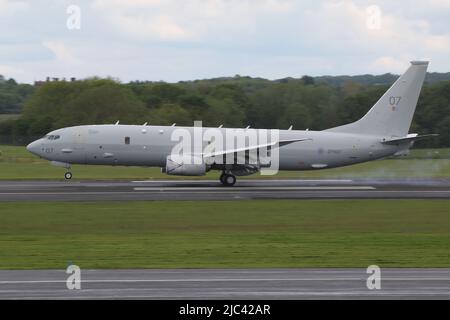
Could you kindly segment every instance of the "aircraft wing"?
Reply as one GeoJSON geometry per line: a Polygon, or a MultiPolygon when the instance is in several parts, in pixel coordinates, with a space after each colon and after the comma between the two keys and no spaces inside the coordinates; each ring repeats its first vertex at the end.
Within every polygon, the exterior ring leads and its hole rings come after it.
{"type": "Polygon", "coordinates": [[[412,134],[408,134],[406,137],[396,138],[383,141],[381,142],[384,144],[395,144],[407,142],[412,142],[414,141],[438,136],[438,134],[428,134],[424,135],[412,134]]]}
{"type": "Polygon", "coordinates": [[[243,152],[252,150],[265,148],[274,146],[278,143],[279,147],[281,147],[292,143],[310,140],[313,140],[310,138],[304,138],[300,139],[284,140],[277,141],[270,143],[257,145],[253,146],[249,146],[241,148],[232,149],[219,151],[211,153],[205,154],[202,157],[207,158],[219,156],[228,154],[233,153],[243,152]]]}

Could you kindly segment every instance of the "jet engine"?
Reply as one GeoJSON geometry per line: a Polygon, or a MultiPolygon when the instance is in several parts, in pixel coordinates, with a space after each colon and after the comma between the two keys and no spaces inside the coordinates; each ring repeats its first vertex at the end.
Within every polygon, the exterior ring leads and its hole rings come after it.
{"type": "Polygon", "coordinates": [[[168,156],[166,162],[166,167],[162,170],[169,175],[188,176],[202,176],[206,174],[207,169],[206,165],[201,158],[197,157],[197,158],[191,156],[179,157],[168,156]]]}

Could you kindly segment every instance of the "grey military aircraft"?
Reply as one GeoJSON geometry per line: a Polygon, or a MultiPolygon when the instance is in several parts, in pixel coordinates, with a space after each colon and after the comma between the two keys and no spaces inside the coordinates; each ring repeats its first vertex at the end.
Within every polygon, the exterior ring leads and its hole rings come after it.
{"type": "MultiPolygon", "coordinates": [[[[65,179],[72,179],[71,164],[160,167],[166,174],[188,176],[201,176],[212,170],[221,171],[220,182],[227,187],[235,184],[237,176],[254,174],[271,165],[273,159],[265,161],[276,149],[278,170],[314,170],[344,166],[383,158],[388,156],[405,154],[416,140],[435,135],[408,134],[428,65],[427,61],[412,61],[409,67],[366,114],[358,121],[322,131],[302,130],[278,130],[275,140],[247,143],[243,146],[220,147],[205,149],[212,141],[202,140],[202,147],[195,151],[189,151],[187,156],[174,157],[173,150],[179,142],[172,138],[178,129],[194,135],[197,128],[191,127],[141,125],[120,125],[119,123],[107,125],[85,125],[58,129],[31,143],[27,147],[28,151],[50,161],[54,165],[66,168],[65,179]],[[243,161],[237,161],[237,153],[244,154],[243,161]],[[250,163],[250,151],[257,155],[250,163]],[[195,161],[187,161],[193,157],[195,161]]],[[[225,136],[230,132],[238,137],[250,133],[257,135],[265,129],[229,129],[221,127],[214,129],[225,136]]],[[[200,132],[204,134],[212,128],[200,128],[200,132]]]]}

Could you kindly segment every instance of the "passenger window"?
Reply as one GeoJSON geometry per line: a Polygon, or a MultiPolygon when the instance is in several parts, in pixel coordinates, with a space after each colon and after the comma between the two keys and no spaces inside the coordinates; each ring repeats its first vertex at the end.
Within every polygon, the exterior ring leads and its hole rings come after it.
{"type": "Polygon", "coordinates": [[[125,137],[125,144],[128,145],[130,144],[130,137],[125,137]]]}

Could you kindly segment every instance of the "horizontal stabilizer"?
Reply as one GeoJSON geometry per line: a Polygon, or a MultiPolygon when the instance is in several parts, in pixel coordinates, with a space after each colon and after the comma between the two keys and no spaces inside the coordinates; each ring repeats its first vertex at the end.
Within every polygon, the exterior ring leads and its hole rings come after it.
{"type": "Polygon", "coordinates": [[[429,134],[423,135],[413,134],[409,134],[405,137],[404,137],[392,139],[382,141],[382,143],[387,144],[395,144],[408,142],[412,142],[414,141],[438,136],[438,134],[429,134]]]}

